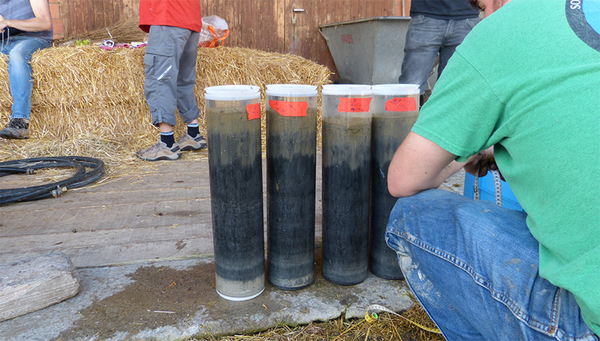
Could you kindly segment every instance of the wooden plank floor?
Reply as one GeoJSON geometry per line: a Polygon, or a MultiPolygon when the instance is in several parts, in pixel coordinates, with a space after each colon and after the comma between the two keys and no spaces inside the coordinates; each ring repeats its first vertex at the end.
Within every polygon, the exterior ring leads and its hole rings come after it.
{"type": "MultiPolygon", "coordinates": [[[[63,252],[71,259],[76,267],[90,267],[156,260],[179,259],[190,257],[211,257],[213,252],[208,159],[193,161],[180,160],[173,162],[146,163],[134,172],[120,176],[102,179],[98,182],[68,192],[61,197],[7,205],[0,208],[0,263],[53,252],[63,252]]],[[[11,176],[0,178],[0,188],[30,186],[30,181],[22,176],[11,176]]],[[[321,238],[321,217],[320,166],[317,172],[317,194],[316,235],[321,238]]],[[[263,179],[266,168],[263,164],[263,179]]]]}
{"type": "MultiPolygon", "coordinates": [[[[144,163],[139,169],[120,176],[101,179],[98,183],[85,186],[68,192],[63,197],[0,206],[0,263],[12,261],[52,252],[62,252],[70,258],[76,267],[88,267],[171,259],[184,259],[190,257],[211,257],[213,252],[208,159],[198,161],[180,160],[172,162],[144,163]]],[[[316,238],[320,241],[321,231],[321,177],[320,156],[317,160],[316,209],[316,238]]],[[[449,179],[439,188],[462,193],[463,171],[449,179]]],[[[0,177],[0,188],[29,181],[21,176],[0,177]]],[[[263,180],[265,176],[266,165],[263,159],[263,180]]],[[[266,220],[266,196],[264,216],[266,220]]]]}
{"type": "Polygon", "coordinates": [[[149,164],[134,173],[101,180],[99,184],[92,184],[68,192],[60,198],[18,203],[0,207],[0,262],[10,261],[36,255],[59,251],[69,256],[76,267],[97,266],[166,258],[182,258],[212,253],[212,241],[208,161],[179,161],[175,162],[164,162],[149,164]]]}

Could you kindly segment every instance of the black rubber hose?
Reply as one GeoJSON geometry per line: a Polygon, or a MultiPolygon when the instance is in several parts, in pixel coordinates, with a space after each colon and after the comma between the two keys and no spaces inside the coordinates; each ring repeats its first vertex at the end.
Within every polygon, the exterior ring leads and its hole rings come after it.
{"type": "Polygon", "coordinates": [[[70,178],[54,183],[36,186],[21,188],[1,190],[0,193],[0,205],[16,202],[35,200],[44,198],[54,190],[61,190],[61,188],[70,183],[73,177],[78,177],[85,173],[85,168],[80,164],[72,162],[55,162],[55,160],[49,160],[46,162],[39,162],[25,169],[30,173],[37,169],[48,168],[76,168],[76,173],[70,178]]]}
{"type": "Polygon", "coordinates": [[[27,173],[27,170],[25,169],[18,168],[14,168],[4,167],[0,172],[0,177],[7,175],[14,174],[18,174],[27,173]]]}
{"type": "Polygon", "coordinates": [[[0,190],[0,206],[6,205],[11,203],[36,200],[53,197],[61,196],[63,191],[80,187],[96,181],[101,178],[104,172],[104,162],[98,159],[76,156],[67,156],[65,157],[47,157],[10,161],[0,163],[0,177],[5,175],[22,173],[29,174],[33,173],[36,169],[51,168],[72,168],[76,169],[76,173],[69,178],[58,182],[37,186],[21,188],[0,190]]]}

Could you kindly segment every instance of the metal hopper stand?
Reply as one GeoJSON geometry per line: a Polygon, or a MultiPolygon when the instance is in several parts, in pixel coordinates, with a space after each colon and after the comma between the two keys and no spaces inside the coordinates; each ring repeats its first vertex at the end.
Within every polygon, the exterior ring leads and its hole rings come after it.
{"type": "MultiPolygon", "coordinates": [[[[342,82],[346,83],[375,85],[376,84],[396,84],[400,75],[402,63],[404,56],[404,48],[406,35],[411,17],[373,17],[369,18],[323,25],[319,26],[319,31],[327,43],[342,82]]],[[[432,88],[437,78],[437,72],[433,71],[428,82],[428,89],[432,88]]]]}

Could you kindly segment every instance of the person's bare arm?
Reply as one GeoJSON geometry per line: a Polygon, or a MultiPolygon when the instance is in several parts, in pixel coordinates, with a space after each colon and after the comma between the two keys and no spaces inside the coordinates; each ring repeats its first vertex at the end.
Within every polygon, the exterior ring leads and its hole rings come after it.
{"type": "Polygon", "coordinates": [[[391,195],[399,197],[411,196],[423,190],[439,187],[445,179],[460,169],[464,165],[459,163],[453,162],[456,156],[448,152],[433,142],[411,131],[395,154],[388,169],[388,189],[391,195]]]}
{"type": "Polygon", "coordinates": [[[495,11],[499,9],[507,3],[511,1],[512,0],[469,0],[473,7],[484,12],[484,16],[487,17],[494,13],[495,11]]]}
{"type": "Polygon", "coordinates": [[[395,154],[388,169],[388,189],[391,195],[398,197],[410,196],[427,189],[437,188],[449,177],[464,167],[470,172],[480,171],[480,177],[488,171],[487,160],[493,157],[493,149],[489,148],[472,156],[465,162],[460,163],[455,161],[456,155],[449,152],[430,140],[411,131],[395,154]],[[481,168],[483,162],[485,166],[485,172],[481,176],[481,168]]]}
{"type": "Polygon", "coordinates": [[[5,19],[0,14],[0,31],[3,31],[7,27],[12,27],[23,31],[32,32],[49,31],[52,27],[52,20],[48,0],[30,0],[30,1],[35,17],[27,20],[19,20],[5,19]]]}

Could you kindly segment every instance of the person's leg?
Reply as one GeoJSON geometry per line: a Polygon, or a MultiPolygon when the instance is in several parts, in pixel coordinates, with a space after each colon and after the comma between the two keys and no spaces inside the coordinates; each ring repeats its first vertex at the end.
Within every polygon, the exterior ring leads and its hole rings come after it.
{"type": "Polygon", "coordinates": [[[175,111],[177,107],[177,86],[181,55],[190,35],[191,30],[167,26],[151,26],[144,58],[145,68],[145,77],[144,94],[148,103],[152,117],[152,124],[160,128],[160,141],[151,147],[138,152],[137,156],[144,160],[150,161],[163,160],[177,160],[181,155],[181,151],[173,136],[173,127],[176,123],[175,111]]]}
{"type": "Polygon", "coordinates": [[[407,33],[404,50],[404,57],[401,72],[399,79],[399,84],[418,84],[422,95],[425,90],[427,81],[432,71],[447,29],[448,21],[444,20],[439,20],[423,16],[416,16],[411,19],[407,33]]]}
{"type": "Polygon", "coordinates": [[[506,209],[486,201],[476,201],[452,192],[437,190],[428,190],[413,196],[399,199],[390,216],[386,237],[388,245],[397,252],[400,265],[406,280],[420,302],[448,340],[598,340],[581,319],[580,310],[572,294],[553,285],[538,275],[538,244],[526,228],[526,213],[506,209]]]}
{"type": "Polygon", "coordinates": [[[190,35],[183,49],[179,63],[179,72],[177,82],[177,108],[182,119],[183,123],[187,124],[198,119],[199,115],[199,111],[194,90],[196,82],[196,71],[199,33],[190,31],[190,35]]]}
{"type": "Polygon", "coordinates": [[[440,51],[440,62],[438,68],[438,78],[439,78],[448,62],[450,58],[454,53],[457,46],[461,44],[464,39],[476,24],[480,22],[480,18],[470,18],[472,19],[456,20],[449,21],[448,30],[443,40],[440,51]]]}
{"type": "Polygon", "coordinates": [[[8,68],[10,88],[13,101],[11,118],[8,124],[4,129],[0,130],[0,137],[7,138],[24,139],[29,138],[29,121],[31,113],[31,99],[33,87],[33,83],[32,70],[30,62],[33,53],[39,50],[51,46],[50,42],[40,39],[20,36],[10,38],[8,44],[2,49],[1,53],[9,56],[8,68]]]}
{"type": "Polygon", "coordinates": [[[199,127],[198,123],[199,111],[194,90],[196,82],[196,72],[197,56],[199,36],[199,32],[191,32],[180,59],[180,71],[178,76],[177,99],[177,105],[178,111],[183,122],[188,125],[187,130],[187,134],[182,135],[177,141],[182,151],[193,150],[200,150],[207,147],[205,137],[199,134],[199,127]]]}
{"type": "Polygon", "coordinates": [[[33,53],[39,50],[51,46],[50,42],[40,39],[28,37],[11,37],[10,47],[6,50],[9,57],[8,68],[11,93],[13,99],[12,114],[11,118],[18,118],[29,119],[31,112],[31,100],[33,85],[32,67],[30,63],[33,53]]]}
{"type": "Polygon", "coordinates": [[[177,108],[178,84],[178,79],[180,63],[180,59],[191,32],[190,30],[175,27],[165,26],[151,26],[144,58],[146,80],[145,78],[144,94],[149,105],[152,117],[152,123],[157,126],[162,122],[166,123],[173,127],[176,123],[175,109],[177,108]]]}

